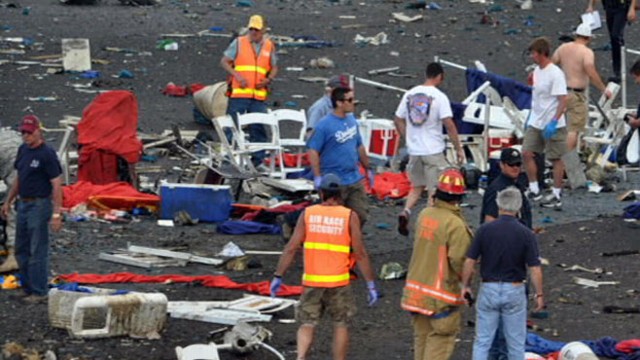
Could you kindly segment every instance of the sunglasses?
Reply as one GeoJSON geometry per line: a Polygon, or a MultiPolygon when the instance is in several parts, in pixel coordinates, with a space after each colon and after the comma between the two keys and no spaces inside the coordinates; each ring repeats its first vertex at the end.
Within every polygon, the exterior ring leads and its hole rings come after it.
{"type": "Polygon", "coordinates": [[[517,163],[510,164],[506,163],[505,164],[510,167],[519,167],[523,164],[521,162],[517,162],[517,163]]]}
{"type": "Polygon", "coordinates": [[[342,99],[341,101],[345,102],[352,103],[354,102],[354,98],[352,97],[353,98],[342,99]]]}
{"type": "Polygon", "coordinates": [[[27,134],[25,135],[29,135],[33,134],[33,132],[25,131],[24,130],[20,132],[22,133],[20,134],[24,135],[27,134]]]}
{"type": "Polygon", "coordinates": [[[262,31],[256,28],[249,28],[249,31],[257,32],[262,31]]]}

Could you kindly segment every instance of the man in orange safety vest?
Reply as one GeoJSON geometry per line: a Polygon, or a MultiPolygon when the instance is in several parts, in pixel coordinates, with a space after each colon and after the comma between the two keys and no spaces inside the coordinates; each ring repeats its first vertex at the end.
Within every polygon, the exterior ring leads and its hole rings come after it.
{"type": "MultiPolygon", "coordinates": [[[[230,76],[230,90],[227,114],[231,115],[237,124],[237,115],[252,112],[267,113],[266,101],[270,86],[278,71],[275,44],[264,35],[267,29],[266,22],[261,15],[252,15],[248,24],[248,34],[238,37],[229,44],[220,62],[221,66],[230,76]]],[[[264,125],[254,124],[249,126],[248,132],[250,142],[267,142],[267,134],[264,125]]],[[[253,159],[255,165],[260,164],[265,156],[264,151],[254,154],[253,159]]]]}
{"type": "Polygon", "coordinates": [[[296,252],[302,246],[304,250],[304,271],[302,277],[304,290],[296,311],[296,318],[301,324],[297,334],[297,360],[305,360],[313,340],[315,327],[321,319],[324,313],[330,313],[334,324],[333,360],[345,360],[348,346],[348,323],[356,312],[355,299],[350,285],[351,269],[355,260],[366,281],[368,293],[368,305],[372,306],[378,299],[378,293],[375,287],[374,275],[366,249],[362,240],[359,217],[356,212],[342,206],[340,178],[334,174],[325,174],[320,185],[321,204],[308,207],[298,220],[294,232],[279,261],[270,288],[272,297],[276,295],[282,283],[282,277],[294,260],[296,252]]]}

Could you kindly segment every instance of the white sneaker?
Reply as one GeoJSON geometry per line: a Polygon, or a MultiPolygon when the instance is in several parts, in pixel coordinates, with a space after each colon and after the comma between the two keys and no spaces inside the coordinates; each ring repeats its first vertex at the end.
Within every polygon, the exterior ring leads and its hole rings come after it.
{"type": "Polygon", "coordinates": [[[540,204],[542,207],[549,208],[558,209],[558,210],[562,208],[562,202],[561,197],[557,197],[552,193],[544,197],[540,204]]]}

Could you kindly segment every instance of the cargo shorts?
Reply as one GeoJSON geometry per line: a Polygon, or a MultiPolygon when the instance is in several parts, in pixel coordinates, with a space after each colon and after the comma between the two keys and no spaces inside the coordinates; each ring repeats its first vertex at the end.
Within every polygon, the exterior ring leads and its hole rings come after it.
{"type": "Polygon", "coordinates": [[[433,155],[427,155],[423,156],[415,155],[411,155],[406,170],[412,187],[425,187],[429,190],[435,189],[437,186],[439,176],[442,171],[450,165],[443,154],[435,154],[433,155]]]}
{"type": "Polygon", "coordinates": [[[349,185],[344,186],[341,191],[341,196],[343,200],[344,206],[352,210],[357,213],[362,227],[367,220],[369,211],[369,205],[366,190],[362,180],[356,183],[349,185]]]}
{"type": "Polygon", "coordinates": [[[584,132],[586,126],[588,115],[588,108],[586,96],[584,92],[579,92],[569,91],[567,97],[567,106],[565,115],[567,119],[567,130],[570,132],[584,132]]]}
{"type": "Polygon", "coordinates": [[[357,309],[355,303],[355,298],[353,294],[351,286],[346,286],[331,288],[324,288],[304,287],[303,293],[295,310],[296,320],[302,324],[317,325],[325,313],[329,313],[334,324],[340,326],[347,326],[355,314],[357,309]]]}
{"type": "Polygon", "coordinates": [[[568,152],[566,140],[567,134],[567,130],[565,127],[557,129],[556,134],[550,139],[544,139],[543,134],[543,130],[538,129],[530,126],[525,132],[522,148],[523,151],[529,151],[537,153],[544,153],[548,160],[560,160],[564,154],[568,152]]]}

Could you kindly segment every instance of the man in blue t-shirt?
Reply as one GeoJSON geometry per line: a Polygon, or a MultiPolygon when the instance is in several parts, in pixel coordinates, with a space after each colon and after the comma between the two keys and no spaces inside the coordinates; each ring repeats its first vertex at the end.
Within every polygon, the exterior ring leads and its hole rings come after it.
{"type": "MultiPolygon", "coordinates": [[[[361,220],[361,227],[365,222],[368,215],[368,205],[366,192],[363,182],[363,178],[359,170],[359,163],[367,169],[369,168],[369,163],[365,148],[363,145],[356,120],[353,115],[354,107],[354,95],[352,89],[345,87],[338,87],[331,92],[331,100],[334,111],[326,116],[317,123],[307,144],[309,151],[309,157],[314,177],[314,185],[318,189],[323,174],[334,173],[341,179],[343,187],[342,193],[345,206],[355,211],[361,220]]],[[[373,171],[368,169],[369,186],[373,186],[373,171]]]]}
{"type": "Polygon", "coordinates": [[[14,166],[17,171],[17,176],[11,187],[6,201],[2,207],[1,215],[6,218],[9,213],[11,204],[17,199],[16,205],[17,215],[15,254],[19,268],[19,273],[24,293],[23,301],[30,304],[46,302],[46,297],[48,292],[49,226],[56,232],[60,230],[62,226],[60,209],[62,202],[61,175],[61,166],[55,151],[45,143],[41,131],[39,119],[33,115],[28,115],[23,118],[20,128],[23,143],[19,148],[14,166]]]}

